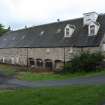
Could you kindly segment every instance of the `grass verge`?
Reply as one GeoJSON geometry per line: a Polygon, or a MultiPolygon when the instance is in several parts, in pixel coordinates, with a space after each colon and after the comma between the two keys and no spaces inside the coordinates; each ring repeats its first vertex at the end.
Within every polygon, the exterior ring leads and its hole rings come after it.
{"type": "Polygon", "coordinates": [[[16,74],[17,72],[17,71],[16,67],[10,65],[0,64],[0,73],[5,75],[6,76],[12,76],[16,74]]]}
{"type": "Polygon", "coordinates": [[[49,73],[39,73],[25,72],[19,72],[17,76],[16,75],[17,79],[22,80],[32,81],[43,80],[59,80],[70,79],[74,78],[87,77],[100,76],[105,75],[105,71],[104,70],[99,72],[98,71],[96,72],[88,72],[90,73],[82,72],[77,72],[72,74],[72,73],[61,74],[49,73]]]}
{"type": "Polygon", "coordinates": [[[100,104],[104,103],[105,99],[105,84],[104,86],[102,85],[98,86],[99,85],[95,86],[71,86],[59,88],[49,88],[33,89],[25,89],[9,91],[1,91],[0,94],[0,105],[102,105],[100,104]]]}

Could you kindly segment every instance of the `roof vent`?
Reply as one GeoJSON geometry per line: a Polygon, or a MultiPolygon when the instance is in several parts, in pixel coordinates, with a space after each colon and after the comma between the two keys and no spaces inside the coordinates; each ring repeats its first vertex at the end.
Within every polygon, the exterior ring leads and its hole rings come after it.
{"type": "Polygon", "coordinates": [[[95,12],[90,12],[88,13],[84,13],[83,16],[84,14],[83,23],[84,25],[88,25],[92,22],[96,22],[97,18],[98,18],[98,14],[95,12]]]}

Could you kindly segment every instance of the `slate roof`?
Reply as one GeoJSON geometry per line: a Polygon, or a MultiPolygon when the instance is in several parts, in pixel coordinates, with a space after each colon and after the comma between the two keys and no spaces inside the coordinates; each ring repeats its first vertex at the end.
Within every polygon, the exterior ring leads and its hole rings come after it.
{"type": "Polygon", "coordinates": [[[88,36],[88,31],[87,26],[83,26],[83,18],[81,18],[70,20],[64,21],[48,24],[38,26],[30,27],[32,28],[23,29],[15,31],[12,31],[7,33],[1,37],[0,38],[0,48],[46,48],[65,47],[90,47],[99,46],[102,39],[103,39],[105,31],[105,15],[99,15],[97,22],[99,22],[100,26],[100,28],[98,34],[95,36],[88,36]],[[65,38],[64,35],[64,27],[68,24],[75,25],[76,27],[76,29],[71,38],[65,38]],[[58,30],[60,31],[57,31],[58,30]]]}

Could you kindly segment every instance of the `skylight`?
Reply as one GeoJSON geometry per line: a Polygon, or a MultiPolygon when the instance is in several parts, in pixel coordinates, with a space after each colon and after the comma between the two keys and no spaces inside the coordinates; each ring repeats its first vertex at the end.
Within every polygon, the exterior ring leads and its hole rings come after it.
{"type": "Polygon", "coordinates": [[[43,35],[45,32],[46,31],[42,31],[41,30],[40,35],[43,35]]]}
{"type": "Polygon", "coordinates": [[[23,40],[25,37],[25,35],[23,35],[22,38],[23,40]]]}
{"type": "Polygon", "coordinates": [[[59,27],[59,29],[57,29],[56,33],[60,33],[62,31],[59,27]]]}
{"type": "Polygon", "coordinates": [[[6,41],[8,39],[4,38],[3,40],[6,41]]]}
{"type": "Polygon", "coordinates": [[[15,40],[16,38],[17,37],[13,37],[12,40],[15,40]]]}

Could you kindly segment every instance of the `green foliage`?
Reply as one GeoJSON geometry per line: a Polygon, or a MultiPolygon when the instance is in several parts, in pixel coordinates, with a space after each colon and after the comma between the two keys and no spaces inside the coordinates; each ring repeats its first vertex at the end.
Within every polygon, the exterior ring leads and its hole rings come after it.
{"type": "Polygon", "coordinates": [[[101,64],[101,63],[105,57],[104,56],[101,52],[92,53],[88,52],[82,52],[81,54],[77,55],[76,55],[71,59],[71,63],[67,64],[68,65],[66,69],[68,69],[68,70],[73,72],[86,71],[86,72],[91,71],[96,71],[96,69],[100,69],[103,67],[99,65],[101,64]]]}
{"type": "Polygon", "coordinates": [[[0,24],[0,36],[9,31],[10,31],[10,27],[7,29],[6,30],[2,24],[0,24]]]}
{"type": "Polygon", "coordinates": [[[75,71],[72,69],[72,67],[71,62],[67,62],[66,64],[65,62],[64,68],[61,72],[67,73],[65,72],[71,72],[71,73],[75,71]]]}

